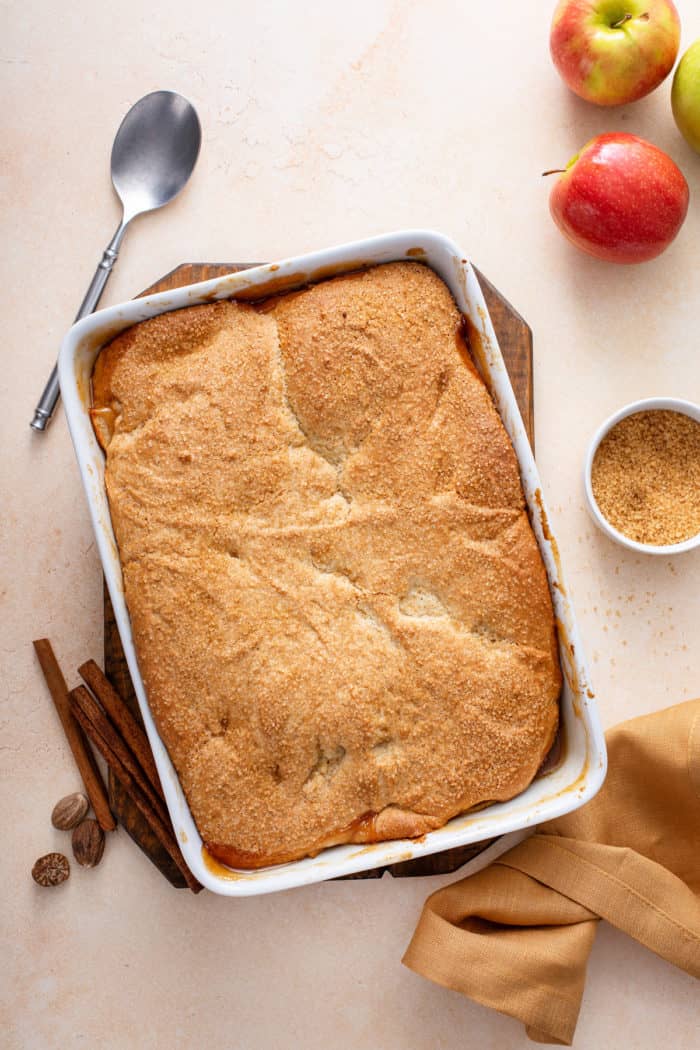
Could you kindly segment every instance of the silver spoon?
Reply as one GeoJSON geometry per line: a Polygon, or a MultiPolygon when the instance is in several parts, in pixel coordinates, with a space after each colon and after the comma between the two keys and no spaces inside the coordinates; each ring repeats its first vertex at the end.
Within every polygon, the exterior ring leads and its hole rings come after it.
{"type": "MultiPolygon", "coordinates": [[[[188,181],[197,160],[201,141],[201,127],[193,106],[179,94],[168,91],[156,91],[140,99],[127,113],[115,137],[111,157],[111,175],[114,188],[122,203],[123,213],[120,225],[105,251],[75,319],[76,321],[95,310],[116,260],[127,227],[136,216],[160,208],[174,198],[188,181]]],[[[55,365],[30,424],[35,431],[44,431],[49,423],[59,397],[57,369],[55,365]]]]}

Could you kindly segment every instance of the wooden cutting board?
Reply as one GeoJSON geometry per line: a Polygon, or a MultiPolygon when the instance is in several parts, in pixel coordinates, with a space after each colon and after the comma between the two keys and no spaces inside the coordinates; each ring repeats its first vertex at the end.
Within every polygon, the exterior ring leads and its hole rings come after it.
{"type": "MultiPolygon", "coordinates": [[[[503,296],[480,272],[476,270],[499,342],[530,441],[534,449],[534,427],[532,333],[528,325],[503,296]]],[[[175,887],[185,887],[184,880],[122,788],[117,778],[110,773],[110,800],[114,813],[132,838],[175,887]]],[[[349,878],[379,878],[386,869],[394,876],[413,876],[452,873],[488,846],[490,842],[482,842],[359,874],[349,878]]],[[[141,721],[136,698],[121,644],[109,596],[105,585],[104,592],[104,644],[106,673],[137,718],[141,721]]],[[[146,295],[221,276],[256,264],[235,264],[190,263],[181,265],[140,294],[146,295]]]]}

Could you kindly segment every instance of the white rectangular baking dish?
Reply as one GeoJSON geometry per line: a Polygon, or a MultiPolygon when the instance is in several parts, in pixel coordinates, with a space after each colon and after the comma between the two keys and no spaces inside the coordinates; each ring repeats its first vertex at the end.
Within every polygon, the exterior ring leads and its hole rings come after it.
{"type": "MultiPolygon", "coordinates": [[[[72,327],[63,340],[59,358],[61,392],[119,631],[174,827],[186,861],[197,879],[211,891],[230,896],[260,894],[334,878],[521,831],[578,808],[594,795],[604,780],[606,765],[605,746],[575,618],[563,576],[556,542],[551,532],[534,459],[478,281],[464,253],[447,238],[435,232],[418,230],[394,233],[293,258],[113,306],[85,318],[72,327]],[[405,259],[425,262],[444,279],[469,324],[473,353],[514,446],[532,522],[548,573],[558,625],[563,673],[561,755],[555,767],[537,778],[519,797],[458,817],[420,839],[332,847],[314,857],[255,871],[232,871],[209,860],[168,754],[153,721],[137,663],[123,591],[121,570],[104,483],[104,460],[89,419],[91,373],[95,359],[104,344],[128,326],[167,311],[224,298],[256,298],[360,267],[405,259]]],[[[508,835],[488,851],[491,858],[509,846],[514,839],[508,835]]]]}

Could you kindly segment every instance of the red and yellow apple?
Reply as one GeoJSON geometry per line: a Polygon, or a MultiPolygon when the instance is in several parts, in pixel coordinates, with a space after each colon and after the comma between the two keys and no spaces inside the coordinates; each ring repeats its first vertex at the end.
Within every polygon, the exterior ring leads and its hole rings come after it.
{"type": "Polygon", "coordinates": [[[555,222],[567,238],[580,249],[598,258],[619,263],[640,263],[656,257],[673,241],[683,223],[688,209],[689,191],[684,176],[670,157],[651,143],[627,133],[607,133],[593,138],[573,157],[552,188],[550,199],[550,210],[555,222]]]}
{"type": "Polygon", "coordinates": [[[654,90],[672,70],[678,51],[680,40],[680,23],[678,13],[672,0],[560,0],[554,13],[550,36],[550,50],[555,66],[570,89],[587,101],[606,106],[631,103],[654,90]]]}

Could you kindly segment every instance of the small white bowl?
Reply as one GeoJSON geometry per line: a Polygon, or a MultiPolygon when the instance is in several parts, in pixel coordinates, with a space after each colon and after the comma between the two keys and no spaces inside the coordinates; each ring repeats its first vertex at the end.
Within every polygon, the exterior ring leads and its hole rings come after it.
{"type": "Polygon", "coordinates": [[[648,398],[628,404],[607,419],[595,433],[589,445],[584,468],[584,485],[588,508],[595,523],[607,536],[626,548],[641,553],[660,555],[668,555],[686,552],[700,546],[700,532],[686,540],[675,544],[659,545],[640,543],[628,537],[615,528],[604,516],[598,506],[592,489],[591,476],[593,461],[597,450],[602,440],[613,427],[624,418],[642,411],[661,410],[675,411],[686,415],[700,423],[700,405],[682,399],[666,397],[667,398],[648,398]]]}

